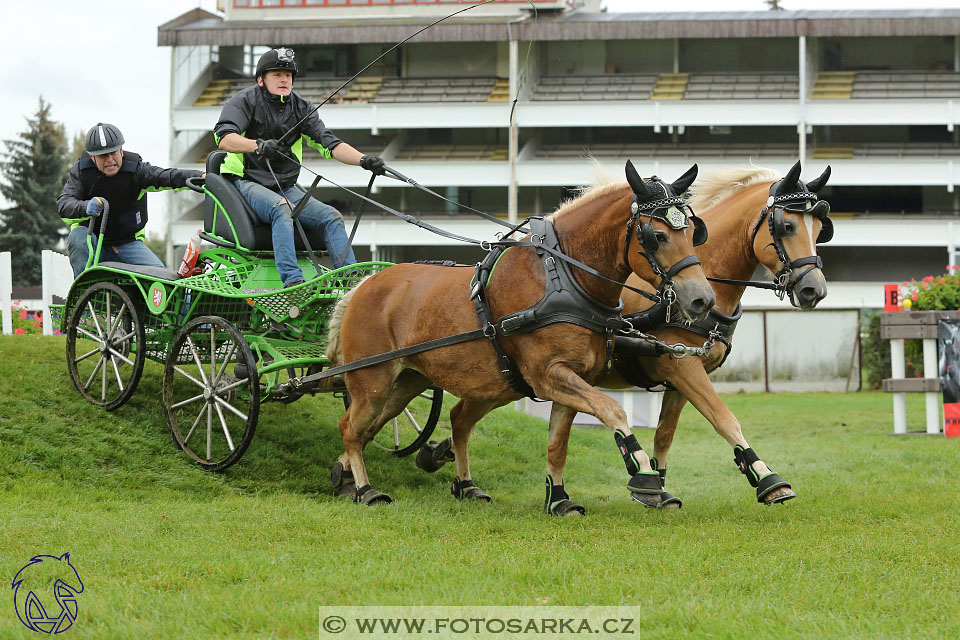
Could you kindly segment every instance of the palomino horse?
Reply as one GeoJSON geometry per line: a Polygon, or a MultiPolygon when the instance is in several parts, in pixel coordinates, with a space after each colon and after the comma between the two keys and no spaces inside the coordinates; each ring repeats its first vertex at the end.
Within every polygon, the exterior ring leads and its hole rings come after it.
{"type": "MultiPolygon", "coordinates": [[[[472,427],[488,412],[523,396],[507,380],[506,361],[537,396],[554,401],[564,411],[590,413],[614,430],[632,477],[630,489],[660,494],[659,478],[631,433],[622,407],[591,385],[599,378],[610,354],[612,332],[588,328],[570,319],[577,308],[553,309],[549,323],[507,332],[505,317],[535,316],[554,293],[559,299],[577,289],[584,306],[609,312],[620,324],[618,303],[623,284],[631,272],[671,296],[682,314],[692,320],[705,317],[716,298],[692,252],[688,217],[676,207],[678,197],[695,180],[696,165],[670,186],[654,178],[645,183],[628,160],[626,168],[627,181],[595,189],[566,204],[540,224],[547,230],[501,253],[489,272],[472,282],[473,270],[421,264],[398,264],[369,277],[345,295],[332,313],[327,355],[333,363],[345,363],[483,327],[487,338],[449,345],[347,372],[344,379],[352,400],[339,425],[345,449],[332,471],[335,490],[365,504],[390,501],[389,497],[371,488],[361,452],[381,427],[424,390],[435,385],[461,398],[451,411],[452,449],[458,472],[451,491],[458,498],[490,500],[472,481],[467,450],[472,427]],[[472,296],[479,288],[488,305],[487,317],[500,320],[481,324],[472,296]]],[[[553,485],[554,496],[565,495],[562,485],[553,485]]]]}
{"type": "MultiPolygon", "coordinates": [[[[692,189],[691,206],[699,210],[710,231],[709,241],[697,250],[708,277],[736,281],[748,281],[760,263],[775,274],[795,307],[812,310],[827,292],[815,244],[828,241],[834,234],[827,201],[818,201],[815,195],[829,179],[830,168],[808,184],[799,181],[800,165],[799,161],[781,181],[778,173],[764,169],[737,169],[712,173],[692,189]]],[[[662,382],[671,388],[665,392],[654,441],[654,462],[661,477],[665,479],[667,457],[684,404],[689,400],[733,448],[737,466],[757,490],[757,501],[770,505],[796,497],[790,485],[760,460],[743,436],[740,423],[717,394],[707,374],[723,364],[730,345],[718,342],[706,358],[684,358],[637,356],[617,352],[614,371],[597,384],[606,388],[649,386],[662,382]]],[[[717,307],[704,324],[736,313],[745,288],[743,284],[715,283],[717,307]]],[[[666,326],[647,332],[668,343],[701,344],[705,336],[677,326],[666,326]]],[[[634,494],[634,498],[648,506],[680,507],[680,501],[664,491],[659,500],[648,495],[634,494]]],[[[624,292],[625,317],[651,306],[627,288],[624,292]]],[[[562,469],[562,460],[553,460],[554,469],[562,469]]]]}

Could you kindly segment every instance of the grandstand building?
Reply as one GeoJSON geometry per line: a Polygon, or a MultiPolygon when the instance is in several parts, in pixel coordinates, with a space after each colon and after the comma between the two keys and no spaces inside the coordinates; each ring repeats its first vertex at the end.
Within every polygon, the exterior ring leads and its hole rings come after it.
{"type": "MultiPolygon", "coordinates": [[[[382,155],[392,167],[453,200],[511,219],[551,212],[572,188],[589,182],[594,171],[588,153],[619,175],[630,158],[642,174],[674,179],[696,161],[702,172],[752,164],[784,171],[801,158],[808,181],[830,164],[834,172],[824,196],[831,202],[836,229],[834,241],[821,247],[830,293],[823,305],[842,308],[881,306],[883,283],[943,272],[960,240],[960,10],[776,11],[696,13],[607,13],[597,0],[506,0],[477,8],[429,29],[378,62],[321,107],[320,116],[339,136],[364,152],[382,155]]],[[[267,46],[293,46],[300,68],[294,89],[317,104],[387,49],[430,22],[472,3],[466,0],[221,0],[220,16],[196,9],[158,28],[159,45],[172,47],[171,164],[199,168],[215,145],[211,131],[226,98],[250,83],[254,63],[267,46]]],[[[366,205],[355,243],[358,257],[400,261],[427,257],[476,262],[479,250],[431,234],[366,205]]],[[[490,240],[496,230],[491,224],[395,180],[379,178],[375,197],[382,203],[462,235],[490,240]]],[[[309,185],[314,171],[340,185],[362,191],[370,174],[305,151],[302,184],[309,185]]],[[[170,221],[168,263],[203,218],[199,195],[177,197],[170,221]]],[[[359,201],[323,182],[321,198],[340,207],[350,226],[359,201]]],[[[748,292],[744,302],[770,307],[777,301],[767,292],[748,292]]]]}

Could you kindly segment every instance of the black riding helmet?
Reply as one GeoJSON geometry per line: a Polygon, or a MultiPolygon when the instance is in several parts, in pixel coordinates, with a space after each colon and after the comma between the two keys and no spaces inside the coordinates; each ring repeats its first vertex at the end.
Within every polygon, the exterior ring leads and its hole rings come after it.
{"type": "Polygon", "coordinates": [[[290,71],[294,77],[297,73],[297,67],[294,58],[294,50],[286,47],[281,47],[276,49],[272,49],[264,53],[260,58],[257,64],[255,78],[259,78],[268,71],[273,70],[283,70],[290,71]]]}
{"type": "Polygon", "coordinates": [[[85,144],[85,150],[89,156],[93,156],[107,154],[115,151],[121,148],[125,141],[123,136],[119,129],[113,125],[100,122],[89,130],[86,135],[85,144]]]}

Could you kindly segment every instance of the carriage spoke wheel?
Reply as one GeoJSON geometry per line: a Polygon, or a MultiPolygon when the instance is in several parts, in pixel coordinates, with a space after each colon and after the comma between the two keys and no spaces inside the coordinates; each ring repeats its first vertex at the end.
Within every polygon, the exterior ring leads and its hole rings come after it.
{"type": "MultiPolygon", "coordinates": [[[[404,457],[419,450],[429,439],[436,427],[441,413],[443,401],[443,390],[438,388],[429,388],[413,399],[398,416],[387,422],[370,443],[375,446],[392,453],[398,457],[404,457]]],[[[350,396],[344,392],[344,408],[349,408],[350,396]]]]}
{"type": "Polygon", "coordinates": [[[137,387],[143,370],[145,349],[144,326],[137,307],[127,293],[118,285],[108,282],[101,282],[93,285],[80,296],[72,312],[67,329],[66,354],[69,375],[77,391],[91,403],[109,410],[119,407],[129,399],[137,387]]]}
{"type": "Polygon", "coordinates": [[[165,366],[163,382],[163,407],[175,444],[206,470],[223,470],[241,458],[252,440],[258,419],[260,402],[259,378],[254,358],[248,344],[236,328],[222,318],[204,315],[192,320],[177,332],[165,366]]]}

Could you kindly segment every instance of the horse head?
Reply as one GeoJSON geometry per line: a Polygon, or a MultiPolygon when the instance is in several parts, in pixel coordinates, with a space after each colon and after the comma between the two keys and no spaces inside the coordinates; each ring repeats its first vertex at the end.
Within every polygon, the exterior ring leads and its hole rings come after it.
{"type": "Polygon", "coordinates": [[[825,186],[831,172],[829,165],[821,175],[808,183],[800,181],[801,164],[799,160],[783,178],[771,185],[764,213],[755,227],[754,250],[759,259],[775,276],[777,282],[790,297],[791,304],[802,309],[812,309],[826,296],[827,290],[825,278],[822,271],[822,261],[816,252],[816,244],[828,242],[833,236],[833,223],[828,216],[830,209],[828,201],[818,199],[817,193],[825,186]],[[764,218],[767,223],[764,229],[760,228],[764,218]]]}
{"type": "Polygon", "coordinates": [[[695,215],[682,196],[696,178],[698,169],[696,164],[674,182],[667,183],[654,176],[647,180],[641,178],[632,163],[628,159],[625,169],[627,181],[633,193],[623,252],[623,262],[642,279],[657,287],[659,293],[668,303],[677,305],[686,319],[694,321],[704,318],[715,304],[715,293],[707,281],[692,247],[707,241],[707,228],[703,221],[695,215]],[[636,251],[629,250],[635,242],[636,251]]]}

